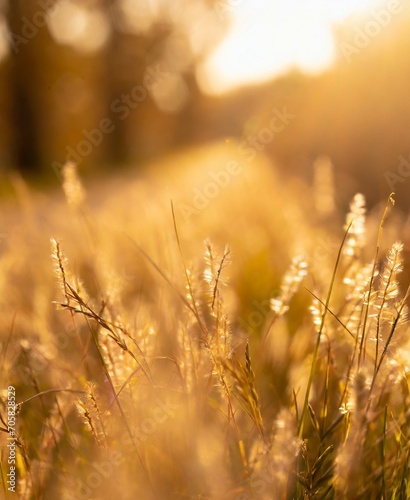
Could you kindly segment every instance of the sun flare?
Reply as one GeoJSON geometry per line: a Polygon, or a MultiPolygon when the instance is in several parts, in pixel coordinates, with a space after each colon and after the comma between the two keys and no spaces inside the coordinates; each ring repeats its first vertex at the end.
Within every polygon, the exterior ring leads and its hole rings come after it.
{"type": "Polygon", "coordinates": [[[242,85],[260,83],[295,68],[308,73],[317,73],[329,66],[334,60],[336,53],[333,30],[337,25],[345,22],[351,14],[359,13],[376,6],[377,0],[350,0],[343,2],[333,1],[313,0],[307,3],[296,0],[285,2],[261,0],[255,2],[246,1],[240,2],[226,2],[223,14],[231,16],[231,24],[226,36],[221,43],[198,71],[199,80],[202,88],[208,93],[221,93],[242,85]]]}

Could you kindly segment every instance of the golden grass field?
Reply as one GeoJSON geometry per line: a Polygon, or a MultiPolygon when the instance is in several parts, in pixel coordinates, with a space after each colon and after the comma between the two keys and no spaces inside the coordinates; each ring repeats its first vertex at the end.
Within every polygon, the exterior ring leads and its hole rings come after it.
{"type": "Polygon", "coordinates": [[[2,495],[8,499],[230,499],[410,499],[410,354],[404,250],[401,243],[409,226],[390,200],[366,213],[363,197],[356,195],[350,207],[340,207],[326,184],[314,190],[300,181],[280,177],[265,157],[246,164],[234,144],[218,143],[176,154],[138,173],[129,171],[99,181],[82,183],[74,167],[65,168],[61,188],[54,192],[38,191],[16,176],[11,181],[12,189],[0,205],[2,228],[0,247],[1,432],[2,495]]]}

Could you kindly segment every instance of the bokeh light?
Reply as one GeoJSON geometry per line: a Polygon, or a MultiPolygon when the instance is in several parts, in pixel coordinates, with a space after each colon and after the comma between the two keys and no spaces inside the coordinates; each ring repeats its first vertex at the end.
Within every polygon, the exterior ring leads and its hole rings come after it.
{"type": "Polygon", "coordinates": [[[101,49],[106,42],[110,34],[110,30],[106,15],[101,9],[91,9],[84,5],[71,1],[66,1],[58,3],[49,17],[48,23],[50,31],[52,35],[58,43],[69,45],[79,51],[87,53],[91,53],[101,49]]]}
{"type": "Polygon", "coordinates": [[[8,29],[5,18],[1,16],[0,21],[0,63],[9,53],[9,46],[8,29]]]}

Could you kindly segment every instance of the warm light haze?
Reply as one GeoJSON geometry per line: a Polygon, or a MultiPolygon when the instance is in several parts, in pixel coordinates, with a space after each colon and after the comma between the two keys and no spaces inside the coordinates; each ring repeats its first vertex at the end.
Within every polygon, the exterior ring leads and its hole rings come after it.
{"type": "Polygon", "coordinates": [[[410,500],[410,40],[410,0],[0,0],[0,499],[9,500],[344,500],[410,500]]]}
{"type": "Polygon", "coordinates": [[[265,0],[248,1],[232,1],[221,2],[219,13],[221,18],[230,17],[231,24],[226,36],[199,71],[199,80],[204,90],[209,93],[222,93],[243,85],[263,82],[294,68],[309,73],[321,72],[333,62],[336,51],[332,30],[339,24],[346,22],[350,16],[361,13],[380,4],[377,0],[351,0],[343,2],[336,1],[312,0],[307,2],[292,0],[285,2],[265,0]]]}

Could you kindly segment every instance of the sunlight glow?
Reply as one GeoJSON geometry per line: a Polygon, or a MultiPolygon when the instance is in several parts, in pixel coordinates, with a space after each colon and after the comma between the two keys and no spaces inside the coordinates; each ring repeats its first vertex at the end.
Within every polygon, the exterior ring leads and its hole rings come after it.
{"type": "Polygon", "coordinates": [[[336,50],[332,31],[337,24],[344,22],[349,15],[363,11],[376,5],[376,0],[314,0],[307,1],[289,0],[282,2],[276,0],[244,0],[240,2],[225,2],[232,6],[227,14],[231,19],[230,29],[222,42],[198,70],[198,81],[203,90],[209,93],[222,93],[242,85],[259,83],[269,80],[294,68],[309,73],[321,72],[333,62],[336,50]]]}
{"type": "Polygon", "coordinates": [[[0,19],[0,61],[1,61],[6,57],[9,52],[9,48],[8,29],[6,22],[3,16],[0,19]]]}
{"type": "Polygon", "coordinates": [[[131,32],[134,32],[142,35],[147,34],[153,25],[158,14],[159,5],[155,2],[138,2],[138,0],[120,0],[118,4],[124,27],[131,32]]]}
{"type": "Polygon", "coordinates": [[[101,9],[90,9],[69,1],[67,1],[57,6],[52,16],[49,16],[48,22],[50,31],[54,39],[59,43],[71,46],[80,52],[89,53],[94,52],[102,48],[106,42],[110,34],[110,28],[105,15],[101,9]]]}

